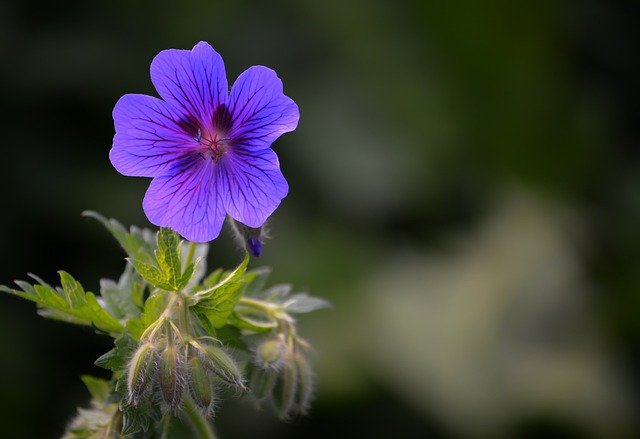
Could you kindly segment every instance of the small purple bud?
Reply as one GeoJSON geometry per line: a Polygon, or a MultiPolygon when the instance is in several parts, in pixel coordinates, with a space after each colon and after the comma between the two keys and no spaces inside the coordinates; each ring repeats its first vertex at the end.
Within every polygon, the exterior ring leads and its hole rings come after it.
{"type": "Polygon", "coordinates": [[[262,244],[259,234],[258,237],[252,235],[247,238],[246,245],[247,243],[247,248],[252,255],[256,257],[259,257],[261,253],[261,248],[262,244]]]}
{"type": "Polygon", "coordinates": [[[265,237],[264,225],[258,228],[251,228],[235,220],[231,219],[231,225],[237,240],[253,257],[260,257],[262,245],[265,237]]]}

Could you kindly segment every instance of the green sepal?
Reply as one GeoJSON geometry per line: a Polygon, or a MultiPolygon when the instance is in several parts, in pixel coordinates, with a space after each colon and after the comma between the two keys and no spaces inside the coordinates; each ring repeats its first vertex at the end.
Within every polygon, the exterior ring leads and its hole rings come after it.
{"type": "Polygon", "coordinates": [[[42,316],[77,324],[92,326],[100,331],[112,334],[120,334],[124,332],[124,326],[104,309],[97,300],[94,294],[90,292],[85,292],[81,285],[68,273],[60,270],[59,274],[63,288],[53,288],[36,276],[30,275],[40,283],[34,285],[21,281],[15,282],[23,291],[13,289],[0,285],[0,291],[4,291],[34,302],[40,307],[39,312],[42,316]]]}

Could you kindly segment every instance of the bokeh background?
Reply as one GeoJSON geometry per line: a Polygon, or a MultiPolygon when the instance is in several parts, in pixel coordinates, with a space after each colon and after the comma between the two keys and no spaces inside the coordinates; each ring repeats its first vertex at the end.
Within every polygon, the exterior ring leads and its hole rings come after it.
{"type": "MultiPolygon", "coordinates": [[[[273,283],[284,282],[332,301],[334,308],[303,316],[300,331],[317,347],[317,399],[311,415],[288,424],[241,404],[226,403],[215,420],[221,438],[547,438],[628,438],[640,436],[638,369],[640,365],[640,161],[637,120],[631,113],[640,100],[638,48],[638,2],[598,0],[517,2],[504,0],[394,1],[168,1],[160,0],[66,1],[5,0],[0,3],[0,78],[2,151],[0,181],[0,282],[7,284],[31,271],[56,284],[56,271],[64,268],[95,292],[100,278],[117,278],[124,266],[124,253],[98,224],[79,215],[84,209],[96,210],[129,225],[150,226],[140,205],[149,180],[122,177],[109,165],[113,105],[125,92],[155,94],[147,72],[154,54],[165,48],[188,48],[205,39],[223,55],[230,81],[253,63],[274,67],[301,111],[300,127],[274,145],[292,190],[270,222],[272,239],[253,266],[271,265],[273,283]]],[[[92,361],[112,346],[110,340],[85,329],[39,318],[32,304],[0,294],[0,436],[8,438],[56,438],[88,398],[79,374],[105,375],[92,361]]],[[[209,267],[234,265],[240,256],[227,232],[210,247],[209,267]]]]}

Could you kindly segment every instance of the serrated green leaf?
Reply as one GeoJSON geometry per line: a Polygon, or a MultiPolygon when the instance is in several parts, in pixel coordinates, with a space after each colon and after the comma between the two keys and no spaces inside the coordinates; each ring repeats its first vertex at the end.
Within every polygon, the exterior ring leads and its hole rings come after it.
{"type": "Polygon", "coordinates": [[[141,315],[140,320],[143,325],[145,329],[153,323],[158,320],[161,315],[165,309],[167,305],[168,293],[162,291],[158,291],[148,298],[145,304],[144,312],[141,315]]]}
{"type": "Polygon", "coordinates": [[[223,271],[220,267],[207,276],[203,282],[205,289],[209,289],[216,285],[220,280],[223,273],[223,271]]]}
{"type": "Polygon", "coordinates": [[[140,319],[134,318],[127,321],[126,325],[133,339],[139,341],[146,328],[140,319]]]}
{"type": "Polygon", "coordinates": [[[106,402],[109,397],[111,393],[111,384],[106,380],[88,375],[82,375],[81,378],[95,402],[102,404],[106,402]]]}
{"type": "Polygon", "coordinates": [[[239,328],[235,326],[230,325],[226,325],[219,328],[215,331],[215,337],[221,341],[224,346],[234,349],[246,351],[248,350],[246,343],[242,340],[242,334],[239,328]]]}
{"type": "Polygon", "coordinates": [[[199,257],[195,262],[188,265],[187,266],[181,276],[178,289],[182,289],[192,282],[191,281],[195,272],[195,270],[201,259],[199,257]]]}
{"type": "MultiPolygon", "coordinates": [[[[249,260],[249,254],[245,252],[245,258],[238,267],[232,271],[223,273],[220,280],[214,285],[196,293],[192,296],[197,300],[207,299],[216,292],[215,291],[226,286],[226,285],[235,283],[240,281],[246,270],[249,260]]],[[[217,276],[218,269],[208,277],[212,278],[214,274],[217,276]]]]}
{"type": "Polygon", "coordinates": [[[196,308],[201,309],[216,329],[226,324],[228,317],[231,313],[242,295],[243,282],[239,281],[238,282],[228,283],[218,288],[207,298],[198,302],[196,308]]]}
{"type": "Polygon", "coordinates": [[[208,243],[197,243],[186,241],[182,241],[181,252],[181,258],[183,262],[183,273],[187,271],[187,267],[192,263],[195,263],[194,272],[191,277],[190,281],[186,286],[187,289],[192,289],[201,282],[206,273],[206,257],[208,253],[209,247],[208,243]]]}
{"type": "Polygon", "coordinates": [[[62,286],[66,297],[67,302],[72,309],[78,307],[82,306],[85,302],[85,292],[83,288],[80,283],[75,280],[70,274],[64,271],[59,271],[58,273],[60,277],[62,286]]]}
{"type": "Polygon", "coordinates": [[[268,278],[271,273],[271,267],[260,267],[247,272],[244,277],[246,284],[246,288],[244,294],[248,296],[253,296],[263,291],[266,284],[268,278]]]}
{"type": "Polygon", "coordinates": [[[39,313],[43,316],[60,320],[71,323],[93,326],[98,330],[112,334],[121,334],[125,328],[99,304],[92,292],[84,292],[83,288],[72,276],[65,272],[60,272],[61,281],[63,285],[63,289],[54,289],[36,276],[30,275],[41,283],[32,286],[25,282],[17,283],[24,291],[16,290],[0,286],[0,290],[7,292],[34,302],[40,307],[39,313]]]}
{"type": "Polygon", "coordinates": [[[246,270],[249,259],[248,252],[243,261],[236,269],[229,273],[220,281],[214,286],[202,291],[195,293],[192,297],[195,301],[194,310],[199,313],[205,326],[209,323],[216,329],[226,324],[227,319],[243,293],[244,281],[242,277],[246,270]]]}
{"type": "Polygon", "coordinates": [[[141,431],[147,431],[151,424],[151,418],[143,413],[137,408],[132,408],[123,410],[123,422],[122,435],[125,436],[132,435],[141,431]]]}
{"type": "Polygon", "coordinates": [[[299,293],[291,296],[282,304],[288,312],[295,313],[305,313],[325,308],[331,308],[331,303],[321,298],[309,296],[307,293],[299,293]]]}
{"type": "Polygon", "coordinates": [[[158,248],[155,253],[159,265],[165,277],[165,283],[169,286],[168,290],[177,291],[186,284],[182,285],[182,265],[180,253],[181,253],[181,244],[179,235],[171,229],[167,228],[161,228],[158,234],[157,240],[158,244],[158,248]]]}
{"type": "Polygon", "coordinates": [[[56,309],[63,310],[67,309],[69,307],[67,302],[57,291],[45,286],[41,285],[34,285],[35,291],[38,297],[38,304],[42,306],[49,307],[56,309]]]}
{"type": "Polygon", "coordinates": [[[33,302],[38,302],[38,297],[33,288],[29,285],[33,291],[25,291],[25,288],[19,284],[23,291],[11,288],[4,285],[0,285],[0,291],[2,291],[19,297],[33,302]]]}
{"type": "Polygon", "coordinates": [[[114,348],[101,356],[93,363],[102,368],[115,371],[125,369],[135,349],[137,348],[138,344],[135,340],[125,335],[115,340],[114,348]]]}
{"type": "Polygon", "coordinates": [[[154,249],[156,248],[155,234],[150,229],[142,229],[132,226],[129,231],[115,219],[108,219],[99,213],[92,211],[84,211],[83,215],[98,220],[115,238],[130,257],[142,261],[149,262],[153,260],[154,249]]]}
{"type": "Polygon", "coordinates": [[[142,280],[138,273],[134,271],[132,264],[127,264],[125,270],[117,283],[108,279],[100,279],[100,285],[101,295],[105,300],[107,307],[111,314],[119,320],[126,320],[140,316],[142,306],[137,303],[141,300],[139,290],[144,289],[141,288],[142,280]]]}
{"type": "Polygon", "coordinates": [[[154,265],[139,260],[128,258],[129,261],[144,280],[155,287],[164,289],[171,290],[172,286],[169,282],[164,272],[154,265]]]}

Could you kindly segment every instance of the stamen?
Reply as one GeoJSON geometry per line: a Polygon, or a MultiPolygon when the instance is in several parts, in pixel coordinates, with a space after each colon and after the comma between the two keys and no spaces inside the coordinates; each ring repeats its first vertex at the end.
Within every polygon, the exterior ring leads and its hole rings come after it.
{"type": "Polygon", "coordinates": [[[198,132],[197,137],[192,138],[199,144],[201,144],[202,134],[200,127],[199,129],[198,127],[197,134],[198,132]]]}

